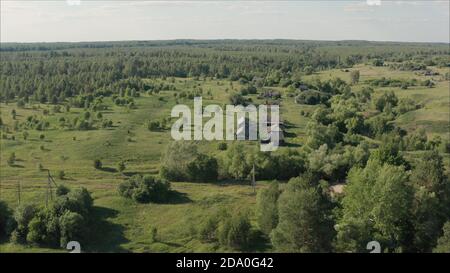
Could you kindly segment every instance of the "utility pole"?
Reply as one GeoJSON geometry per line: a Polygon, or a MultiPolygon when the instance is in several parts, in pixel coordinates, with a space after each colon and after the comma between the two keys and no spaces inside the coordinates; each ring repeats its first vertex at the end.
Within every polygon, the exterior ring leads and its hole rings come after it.
{"type": "Polygon", "coordinates": [[[256,193],[256,189],[254,188],[256,188],[255,173],[255,165],[253,162],[252,175],[252,182],[253,192],[256,193]]]}
{"type": "Polygon", "coordinates": [[[57,185],[50,173],[50,172],[47,168],[48,176],[46,195],[46,206],[48,206],[48,202],[50,197],[50,201],[53,201],[53,197],[52,184],[56,187],[57,187],[57,185]]]}
{"type": "Polygon", "coordinates": [[[18,181],[17,188],[18,201],[18,205],[20,206],[21,200],[21,185],[20,181],[18,181]]]}

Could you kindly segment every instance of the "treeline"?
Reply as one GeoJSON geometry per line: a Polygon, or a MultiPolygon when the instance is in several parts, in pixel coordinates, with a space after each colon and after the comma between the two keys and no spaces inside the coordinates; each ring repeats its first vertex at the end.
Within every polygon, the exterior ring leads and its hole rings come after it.
{"type": "Polygon", "coordinates": [[[144,83],[137,83],[129,78],[176,77],[212,77],[223,79],[251,81],[261,77],[265,86],[282,85],[297,76],[331,68],[347,67],[374,59],[390,60],[395,56],[406,58],[411,55],[421,59],[442,59],[447,53],[446,48],[439,44],[429,47],[414,45],[407,49],[399,45],[378,45],[379,49],[364,53],[348,54],[348,48],[361,43],[353,42],[259,41],[168,41],[164,42],[119,42],[115,43],[22,45],[18,44],[6,44],[1,47],[0,98],[3,102],[17,98],[42,102],[61,103],[67,99],[75,96],[119,94],[128,88],[138,93],[158,88],[144,83]]]}

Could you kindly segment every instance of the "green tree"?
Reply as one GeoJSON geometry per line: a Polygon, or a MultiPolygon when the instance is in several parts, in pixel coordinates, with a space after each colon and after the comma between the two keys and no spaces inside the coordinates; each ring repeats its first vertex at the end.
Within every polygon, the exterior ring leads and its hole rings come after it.
{"type": "Polygon", "coordinates": [[[434,249],[433,252],[438,253],[450,253],[450,221],[447,221],[444,226],[443,228],[443,232],[442,236],[438,239],[437,245],[434,249]]]}
{"type": "Polygon", "coordinates": [[[14,165],[16,160],[16,156],[14,152],[12,152],[9,156],[7,160],[7,162],[9,166],[13,166],[14,165]]]}
{"type": "Polygon", "coordinates": [[[64,248],[66,247],[68,242],[73,241],[77,241],[81,243],[83,241],[85,233],[85,221],[82,215],[76,212],[66,211],[59,219],[61,237],[60,235],[60,246],[64,248]]]}
{"type": "Polygon", "coordinates": [[[120,161],[117,166],[117,170],[121,173],[123,173],[123,172],[126,168],[125,162],[124,161],[120,161]]]}
{"type": "Polygon", "coordinates": [[[94,168],[97,169],[101,169],[102,167],[102,163],[100,159],[95,159],[93,163],[94,168]]]}
{"type": "Polygon", "coordinates": [[[443,160],[437,151],[428,151],[422,156],[413,170],[411,176],[411,182],[415,190],[412,213],[413,213],[413,221],[415,233],[414,238],[414,244],[416,251],[423,252],[430,252],[435,245],[438,237],[441,231],[442,226],[450,214],[449,201],[449,189],[448,180],[444,172],[443,160]]]}
{"type": "Polygon", "coordinates": [[[8,234],[8,225],[11,223],[12,219],[12,212],[5,202],[1,200],[0,201],[0,238],[8,234]]]}
{"type": "Polygon", "coordinates": [[[352,84],[357,84],[359,82],[360,76],[360,71],[358,70],[353,70],[350,72],[350,76],[352,84]]]}
{"type": "Polygon", "coordinates": [[[369,160],[365,168],[356,167],[351,169],[347,179],[348,181],[345,190],[345,195],[342,201],[342,215],[337,224],[337,251],[366,252],[365,246],[369,241],[376,240],[380,242],[383,248],[389,251],[407,250],[409,243],[407,240],[411,235],[410,214],[413,190],[408,183],[408,177],[403,167],[383,164],[375,160],[369,160]]]}
{"type": "Polygon", "coordinates": [[[252,234],[250,221],[247,215],[243,213],[239,213],[234,215],[223,220],[221,224],[218,229],[218,234],[219,242],[223,245],[236,249],[244,249],[249,246],[252,238],[252,234]]]}
{"type": "Polygon", "coordinates": [[[279,222],[276,228],[271,232],[271,241],[276,250],[282,252],[327,252],[331,251],[331,241],[333,234],[332,224],[327,219],[327,211],[317,188],[312,186],[307,179],[297,178],[292,178],[289,182],[286,188],[280,196],[278,202],[278,206],[279,222]]]}
{"type": "Polygon", "coordinates": [[[278,182],[274,180],[268,188],[262,189],[257,193],[256,214],[257,220],[259,227],[265,234],[269,235],[272,230],[277,226],[278,222],[278,214],[277,203],[280,192],[278,182]]]}
{"type": "Polygon", "coordinates": [[[251,167],[248,162],[246,155],[245,148],[242,143],[236,142],[225,152],[225,159],[224,166],[227,174],[233,178],[238,180],[242,180],[247,178],[251,171],[251,167]]]}

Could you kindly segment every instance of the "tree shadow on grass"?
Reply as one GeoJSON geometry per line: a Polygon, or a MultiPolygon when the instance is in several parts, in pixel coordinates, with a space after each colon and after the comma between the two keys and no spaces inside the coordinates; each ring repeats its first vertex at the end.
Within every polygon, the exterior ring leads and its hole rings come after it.
{"type": "Polygon", "coordinates": [[[86,250],[89,252],[130,252],[119,245],[129,242],[124,236],[124,226],[114,223],[109,220],[112,218],[116,218],[118,214],[118,211],[113,209],[102,207],[94,206],[92,213],[93,219],[90,228],[91,232],[90,236],[86,250]]]}
{"type": "Polygon", "coordinates": [[[139,172],[134,171],[131,171],[127,172],[123,172],[123,176],[124,175],[128,177],[130,177],[141,173],[139,172]]]}
{"type": "Polygon", "coordinates": [[[242,185],[245,186],[251,186],[251,181],[247,180],[238,180],[228,179],[226,180],[221,180],[216,183],[220,186],[225,186],[223,187],[230,186],[242,185]]]}
{"type": "Polygon", "coordinates": [[[8,166],[12,167],[17,168],[26,168],[24,166],[16,164],[11,164],[8,166]]]}
{"type": "Polygon", "coordinates": [[[186,195],[188,194],[172,190],[169,194],[169,196],[168,201],[164,202],[166,204],[181,204],[194,202],[186,195]]]}
{"type": "Polygon", "coordinates": [[[287,147],[293,148],[297,147],[301,147],[301,145],[296,143],[286,142],[285,141],[284,146],[287,147]]]}
{"type": "Polygon", "coordinates": [[[101,167],[100,170],[107,172],[109,172],[116,173],[117,171],[117,169],[110,167],[101,167]]]}
{"type": "Polygon", "coordinates": [[[246,252],[265,252],[271,249],[270,240],[264,233],[263,233],[259,230],[253,230],[251,237],[250,244],[244,248],[242,250],[246,252]]]}

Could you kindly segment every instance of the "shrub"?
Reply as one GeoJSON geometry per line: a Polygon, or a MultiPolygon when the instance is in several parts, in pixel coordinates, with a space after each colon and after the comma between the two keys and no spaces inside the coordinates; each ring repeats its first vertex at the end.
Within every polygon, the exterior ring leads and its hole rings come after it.
{"type": "Polygon", "coordinates": [[[64,170],[59,170],[57,174],[57,177],[62,180],[65,178],[65,174],[64,170]]]}
{"type": "Polygon", "coordinates": [[[251,238],[251,225],[249,220],[247,216],[242,214],[238,214],[224,220],[219,227],[218,232],[218,237],[219,241],[222,245],[230,247],[236,249],[241,249],[245,248],[249,245],[251,238]]]}
{"type": "Polygon", "coordinates": [[[59,218],[60,232],[60,247],[66,247],[67,243],[73,240],[77,241],[81,241],[84,237],[85,231],[85,221],[82,215],[75,212],[67,211],[59,218]]]}
{"type": "Polygon", "coordinates": [[[161,123],[158,121],[148,121],[147,126],[148,130],[152,131],[156,131],[161,130],[161,123]]]}
{"type": "Polygon", "coordinates": [[[213,157],[203,154],[198,154],[196,158],[187,165],[187,169],[188,179],[191,181],[197,181],[201,182],[216,181],[218,176],[218,165],[217,160],[213,157]]]}
{"type": "Polygon", "coordinates": [[[220,220],[216,215],[215,215],[208,217],[206,221],[200,225],[199,230],[199,234],[200,240],[204,241],[205,242],[212,242],[216,240],[217,240],[217,230],[220,220]]]}
{"type": "Polygon", "coordinates": [[[142,203],[147,203],[152,202],[159,203],[168,201],[171,191],[170,187],[170,183],[165,180],[160,179],[150,176],[133,175],[130,179],[124,181],[119,185],[118,190],[119,194],[124,197],[133,199],[137,202],[142,203]]]}
{"type": "Polygon", "coordinates": [[[150,239],[152,243],[155,242],[157,242],[157,229],[156,227],[152,227],[150,230],[150,239]]]}
{"type": "Polygon", "coordinates": [[[271,183],[271,184],[267,189],[263,189],[258,192],[257,197],[256,212],[257,220],[259,227],[265,234],[269,235],[272,230],[276,227],[278,223],[278,219],[277,202],[280,192],[277,181],[271,183]]]}
{"type": "Polygon", "coordinates": [[[58,185],[56,189],[56,196],[60,196],[67,195],[70,191],[70,189],[63,185],[58,185]]]}
{"type": "Polygon", "coordinates": [[[226,142],[222,142],[218,144],[218,149],[222,151],[227,150],[227,148],[228,146],[226,142]]]}
{"type": "Polygon", "coordinates": [[[122,161],[121,160],[118,164],[117,168],[120,173],[121,173],[125,170],[126,166],[124,162],[122,161]]]}
{"type": "Polygon", "coordinates": [[[9,156],[7,160],[8,165],[10,166],[14,165],[16,160],[16,156],[14,152],[12,152],[9,156]]]}
{"type": "Polygon", "coordinates": [[[11,223],[12,219],[12,213],[11,211],[5,202],[0,200],[0,238],[6,235],[8,235],[9,232],[8,227],[9,223],[11,223]]]}
{"type": "Polygon", "coordinates": [[[184,141],[175,141],[170,144],[167,149],[164,156],[162,158],[160,174],[163,178],[173,181],[216,181],[218,174],[218,164],[216,158],[198,152],[197,147],[193,143],[184,141]]]}
{"type": "Polygon", "coordinates": [[[95,169],[100,169],[102,168],[102,164],[101,160],[97,159],[95,159],[93,164],[95,169]]]}

